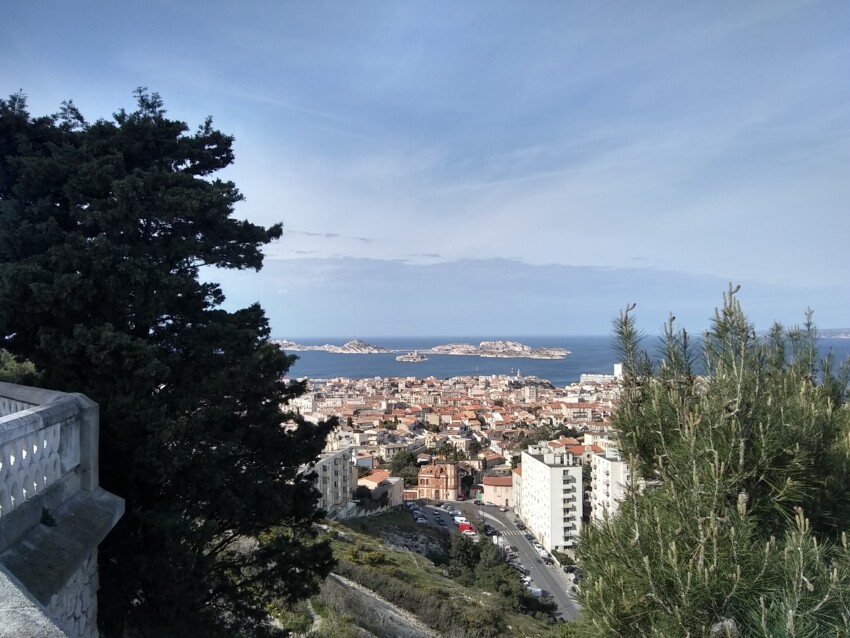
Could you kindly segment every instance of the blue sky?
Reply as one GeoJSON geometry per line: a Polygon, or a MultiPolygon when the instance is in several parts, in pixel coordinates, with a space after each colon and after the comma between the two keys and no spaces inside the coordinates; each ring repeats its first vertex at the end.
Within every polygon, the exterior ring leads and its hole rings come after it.
{"type": "Polygon", "coordinates": [[[195,126],[209,113],[218,127],[236,136],[236,164],[225,172],[247,196],[236,215],[266,224],[283,221],[286,236],[269,249],[262,273],[216,272],[232,307],[260,300],[277,336],[605,334],[619,308],[636,301],[640,326],[654,333],[671,311],[693,332],[705,328],[729,281],[741,284],[744,309],[760,329],[772,322],[798,323],[809,306],[821,327],[850,327],[850,74],[850,3],[836,1],[708,2],[218,2],[76,3],[47,0],[8,4],[0,21],[0,86],[7,94],[23,89],[34,114],[50,113],[70,97],[90,120],[130,106],[136,85],[160,92],[171,115],[195,126]]]}

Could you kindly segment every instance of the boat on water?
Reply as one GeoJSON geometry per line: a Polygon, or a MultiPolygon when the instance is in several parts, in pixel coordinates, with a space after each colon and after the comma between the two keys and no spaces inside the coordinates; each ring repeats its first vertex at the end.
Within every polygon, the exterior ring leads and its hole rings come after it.
{"type": "Polygon", "coordinates": [[[397,356],[395,361],[406,362],[420,362],[429,360],[425,356],[420,354],[416,351],[409,353],[405,353],[397,356]]]}

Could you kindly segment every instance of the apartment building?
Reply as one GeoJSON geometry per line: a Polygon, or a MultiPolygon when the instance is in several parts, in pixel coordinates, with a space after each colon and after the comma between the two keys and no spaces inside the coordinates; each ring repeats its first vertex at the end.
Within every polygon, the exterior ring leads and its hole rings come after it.
{"type": "Polygon", "coordinates": [[[514,507],[514,511],[517,518],[523,519],[522,508],[522,469],[521,465],[512,469],[511,474],[513,485],[514,507]]]}
{"type": "Polygon", "coordinates": [[[591,519],[595,522],[601,522],[607,513],[608,517],[615,514],[621,501],[625,497],[629,480],[629,471],[627,463],[621,459],[618,448],[609,445],[602,453],[594,454],[591,460],[591,519]]]}
{"type": "Polygon", "coordinates": [[[329,449],[321,454],[311,469],[317,474],[316,485],[321,494],[318,507],[324,510],[330,515],[347,505],[352,496],[356,484],[357,470],[352,461],[352,448],[345,447],[338,449],[329,449]]]}
{"type": "Polygon", "coordinates": [[[521,490],[521,518],[545,549],[561,551],[573,547],[581,531],[582,503],[582,458],[544,442],[537,445],[532,445],[522,453],[521,490]]]}

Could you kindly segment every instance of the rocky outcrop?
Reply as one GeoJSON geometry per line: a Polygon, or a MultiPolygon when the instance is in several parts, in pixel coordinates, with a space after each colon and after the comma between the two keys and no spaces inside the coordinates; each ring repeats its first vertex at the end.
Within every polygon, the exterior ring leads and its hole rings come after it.
{"type": "Polygon", "coordinates": [[[387,601],[375,592],[337,574],[332,574],[327,578],[323,587],[323,600],[339,613],[351,616],[358,627],[364,628],[377,638],[439,638],[439,634],[430,629],[412,614],[387,601]]]}
{"type": "Polygon", "coordinates": [[[290,352],[307,351],[323,351],[336,354],[381,354],[391,352],[382,347],[369,344],[357,339],[353,339],[340,346],[331,344],[317,345],[305,345],[287,340],[278,340],[272,341],[282,349],[290,352]]]}
{"type": "Polygon", "coordinates": [[[423,556],[432,557],[445,555],[446,551],[446,544],[426,534],[406,533],[392,526],[388,526],[380,530],[379,534],[385,545],[391,549],[412,551],[423,556]]]}
{"type": "Polygon", "coordinates": [[[450,344],[438,346],[429,351],[429,353],[465,356],[475,356],[497,358],[523,358],[546,359],[564,359],[570,352],[566,349],[552,347],[534,348],[518,342],[510,341],[483,341],[477,346],[470,344],[450,344]]]}

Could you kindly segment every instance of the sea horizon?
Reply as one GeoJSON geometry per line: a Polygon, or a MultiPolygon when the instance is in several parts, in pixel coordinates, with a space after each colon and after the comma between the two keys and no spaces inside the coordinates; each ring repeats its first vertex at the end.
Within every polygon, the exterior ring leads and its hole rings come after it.
{"type": "MultiPolygon", "coordinates": [[[[571,353],[563,359],[502,358],[440,354],[428,354],[426,362],[396,362],[397,351],[427,350],[435,346],[450,343],[477,343],[483,340],[497,340],[490,337],[357,337],[363,341],[389,349],[394,352],[374,354],[342,354],[319,351],[291,352],[297,359],[286,376],[293,378],[327,379],[336,377],[359,378],[386,377],[433,377],[441,379],[460,376],[518,375],[546,380],[558,387],[578,382],[582,374],[613,374],[614,365],[620,361],[615,337],[606,336],[518,337],[503,337],[499,340],[516,341],[532,347],[557,347],[566,349],[571,353]]],[[[831,348],[838,364],[850,356],[850,339],[820,338],[819,345],[822,356],[831,348]]],[[[646,335],[641,343],[653,358],[657,358],[661,337],[646,335]]],[[[296,341],[303,345],[343,344],[323,339],[296,341]]],[[[694,335],[694,347],[699,350],[698,335],[694,335]]]]}

